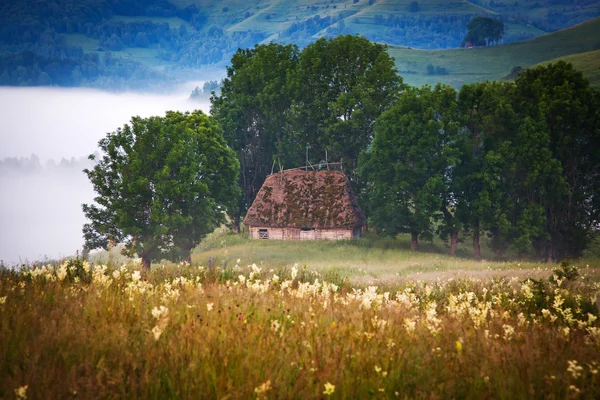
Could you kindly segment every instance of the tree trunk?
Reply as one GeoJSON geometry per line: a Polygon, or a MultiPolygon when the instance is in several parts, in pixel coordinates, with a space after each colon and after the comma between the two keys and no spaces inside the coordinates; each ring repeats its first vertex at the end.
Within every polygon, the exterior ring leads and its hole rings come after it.
{"type": "Polygon", "coordinates": [[[535,258],[537,263],[541,262],[542,254],[542,246],[540,245],[536,245],[535,248],[535,258]]]}
{"type": "Polygon", "coordinates": [[[411,250],[419,250],[418,235],[418,233],[411,233],[411,242],[410,247],[411,245],[411,250]]]}
{"type": "Polygon", "coordinates": [[[233,226],[234,232],[239,234],[241,231],[240,223],[241,217],[239,214],[236,214],[233,218],[232,222],[233,226]]]}
{"type": "Polygon", "coordinates": [[[478,229],[476,229],[473,233],[473,243],[474,257],[477,259],[481,259],[480,235],[480,233],[478,229]]]}
{"type": "Polygon", "coordinates": [[[143,256],[141,257],[142,261],[142,273],[145,275],[150,272],[151,267],[151,263],[150,259],[145,256],[143,256]]]}
{"type": "Polygon", "coordinates": [[[457,242],[458,238],[458,232],[456,232],[452,231],[450,235],[450,242],[449,255],[454,256],[456,255],[457,242]]]}
{"type": "Polygon", "coordinates": [[[187,263],[191,266],[192,264],[192,250],[190,249],[186,249],[186,256],[187,254],[185,261],[187,263]]]}
{"type": "Polygon", "coordinates": [[[551,263],[553,260],[553,253],[551,241],[550,243],[549,241],[546,247],[546,260],[545,258],[546,263],[551,263]]]}

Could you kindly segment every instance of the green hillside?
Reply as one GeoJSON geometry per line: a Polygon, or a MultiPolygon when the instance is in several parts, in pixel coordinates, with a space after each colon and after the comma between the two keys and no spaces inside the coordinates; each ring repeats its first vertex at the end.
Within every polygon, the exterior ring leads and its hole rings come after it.
{"type": "Polygon", "coordinates": [[[391,46],[389,52],[396,60],[397,67],[406,82],[413,85],[434,84],[438,82],[459,86],[465,83],[500,79],[508,75],[513,68],[519,66],[524,68],[559,58],[580,53],[594,52],[587,56],[574,56],[573,60],[577,62],[577,67],[583,70],[585,74],[591,74],[594,70],[594,65],[586,66],[587,61],[598,64],[598,58],[596,50],[600,49],[600,18],[595,19],[568,29],[541,36],[527,41],[483,48],[425,51],[403,47],[391,46]],[[428,74],[427,68],[430,64],[435,67],[444,68],[447,74],[428,74]]]}
{"type": "Polygon", "coordinates": [[[560,33],[548,39],[542,35],[600,16],[600,8],[595,1],[581,0],[574,6],[572,0],[553,0],[552,4],[540,4],[531,0],[519,2],[476,0],[164,0],[45,0],[15,0],[0,3],[0,85],[34,86],[39,85],[70,86],[96,86],[120,89],[144,86],[149,82],[161,84],[198,76],[196,70],[207,67],[223,69],[237,49],[273,41],[298,44],[301,48],[321,37],[333,37],[342,34],[359,34],[370,40],[392,46],[390,52],[397,60],[399,69],[409,83],[417,85],[441,81],[457,86],[463,83],[503,77],[515,66],[528,66],[554,58],[597,49],[598,24],[576,29],[576,33],[560,33]],[[507,28],[502,42],[515,44],[486,49],[458,49],[465,36],[467,23],[476,15],[500,19],[507,28]],[[518,42],[537,37],[541,41],[518,42]]]}
{"type": "Polygon", "coordinates": [[[597,88],[600,88],[600,50],[595,50],[593,51],[585,52],[557,58],[538,64],[541,65],[545,65],[562,60],[566,62],[572,63],[574,67],[582,72],[586,78],[590,81],[590,85],[597,88]]]}

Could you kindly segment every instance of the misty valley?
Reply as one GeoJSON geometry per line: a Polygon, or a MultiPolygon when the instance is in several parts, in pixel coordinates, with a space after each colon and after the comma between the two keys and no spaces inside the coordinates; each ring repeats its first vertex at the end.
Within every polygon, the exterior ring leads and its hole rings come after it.
{"type": "Polygon", "coordinates": [[[200,109],[209,112],[208,99],[189,100],[190,94],[195,86],[202,86],[203,82],[191,82],[168,94],[144,93],[120,93],[78,88],[0,88],[0,186],[2,194],[0,198],[0,260],[9,265],[72,256],[83,247],[81,227],[85,221],[80,204],[92,201],[94,196],[91,185],[82,170],[90,166],[87,156],[97,151],[97,142],[106,134],[129,122],[131,117],[137,115],[145,117],[164,114],[168,110],[187,110],[200,109]]]}

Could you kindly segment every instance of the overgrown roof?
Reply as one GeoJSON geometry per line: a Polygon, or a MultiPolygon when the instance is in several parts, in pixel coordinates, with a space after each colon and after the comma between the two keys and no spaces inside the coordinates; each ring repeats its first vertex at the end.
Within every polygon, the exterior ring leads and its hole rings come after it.
{"type": "Polygon", "coordinates": [[[366,220],[364,214],[358,205],[347,178],[343,173],[335,171],[314,171],[288,170],[268,176],[257,195],[244,220],[244,224],[254,226],[308,228],[357,228],[365,224],[366,220]]]}

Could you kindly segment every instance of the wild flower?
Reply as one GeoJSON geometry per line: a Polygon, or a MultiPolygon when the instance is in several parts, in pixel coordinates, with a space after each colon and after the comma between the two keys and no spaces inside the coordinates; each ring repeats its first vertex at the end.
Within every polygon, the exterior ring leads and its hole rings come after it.
{"type": "Polygon", "coordinates": [[[5,304],[7,297],[8,296],[2,296],[4,297],[0,297],[0,305],[1,305],[5,304]]]}
{"type": "Polygon", "coordinates": [[[334,385],[329,382],[328,382],[324,384],[324,387],[325,389],[323,393],[324,395],[331,396],[335,391],[335,385],[334,385]]]}
{"type": "Polygon", "coordinates": [[[298,267],[297,269],[298,264],[294,264],[294,265],[291,270],[291,278],[292,280],[296,279],[298,272],[298,267]]]}
{"type": "Polygon", "coordinates": [[[272,389],[270,380],[267,380],[267,381],[263,383],[254,389],[254,391],[259,399],[262,396],[266,398],[266,393],[272,389]]]}
{"type": "Polygon", "coordinates": [[[504,331],[504,333],[503,337],[506,341],[510,341],[513,337],[515,334],[515,330],[513,326],[506,324],[505,323],[502,327],[504,331]]]}
{"type": "Polygon", "coordinates": [[[15,389],[14,391],[17,399],[23,400],[27,399],[27,393],[28,385],[25,385],[15,389]]]}
{"type": "Polygon", "coordinates": [[[580,389],[579,389],[574,385],[570,385],[569,388],[569,390],[573,392],[578,394],[579,392],[580,394],[580,389]]]}
{"type": "Polygon", "coordinates": [[[152,330],[152,332],[156,341],[159,340],[160,337],[163,332],[163,331],[157,324],[152,330]]]}
{"type": "Polygon", "coordinates": [[[209,310],[209,312],[213,310],[213,303],[208,303],[206,304],[207,310],[208,312],[209,310]]]}
{"type": "Polygon", "coordinates": [[[154,307],[152,310],[152,314],[154,318],[159,319],[168,314],[168,308],[162,305],[159,307],[154,307]]]}
{"type": "Polygon", "coordinates": [[[133,282],[135,282],[140,281],[141,277],[141,273],[138,269],[131,274],[131,278],[133,282]]]}
{"type": "Polygon", "coordinates": [[[571,373],[573,379],[577,379],[581,376],[583,369],[583,367],[578,364],[577,360],[568,360],[568,366],[567,371],[571,373]]]}
{"type": "Polygon", "coordinates": [[[270,325],[271,330],[274,332],[278,332],[280,328],[281,325],[279,321],[277,320],[273,320],[270,325]]]}
{"type": "Polygon", "coordinates": [[[56,275],[59,280],[59,281],[63,281],[66,277],[68,273],[68,266],[66,262],[62,264],[61,264],[59,268],[56,271],[56,275]]]}
{"type": "Polygon", "coordinates": [[[458,339],[455,343],[455,348],[456,346],[457,353],[461,354],[463,349],[463,345],[461,341],[459,340],[458,339]]]}
{"type": "Polygon", "coordinates": [[[409,318],[405,318],[404,321],[404,326],[407,331],[407,332],[411,333],[415,331],[416,327],[416,320],[409,318]]]}

